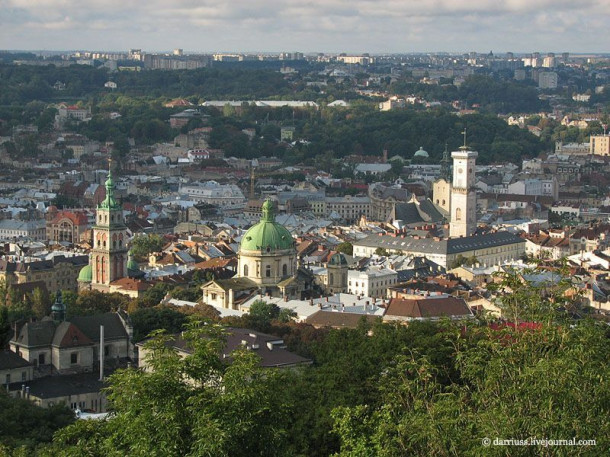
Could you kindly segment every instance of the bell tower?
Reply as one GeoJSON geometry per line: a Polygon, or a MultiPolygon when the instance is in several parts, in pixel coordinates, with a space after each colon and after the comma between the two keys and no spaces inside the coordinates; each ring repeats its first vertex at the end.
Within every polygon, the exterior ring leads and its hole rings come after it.
{"type": "Polygon", "coordinates": [[[127,276],[127,261],[128,257],[127,242],[127,230],[123,215],[122,207],[116,200],[114,196],[115,185],[112,176],[112,164],[110,160],[108,177],[105,183],[106,191],[106,198],[97,206],[96,217],[96,222],[93,228],[93,246],[91,258],[92,275],[91,288],[99,290],[106,290],[111,282],[127,276]]]}

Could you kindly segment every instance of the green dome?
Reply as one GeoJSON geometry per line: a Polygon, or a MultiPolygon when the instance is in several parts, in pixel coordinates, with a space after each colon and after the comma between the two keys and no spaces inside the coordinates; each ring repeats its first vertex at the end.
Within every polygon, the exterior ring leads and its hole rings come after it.
{"type": "Polygon", "coordinates": [[[421,157],[428,158],[429,156],[428,152],[422,149],[424,148],[420,146],[420,148],[419,150],[415,152],[413,157],[421,157]]]}
{"type": "Polygon", "coordinates": [[[294,241],[289,231],[283,226],[275,221],[275,217],[273,204],[270,200],[266,200],[262,206],[262,217],[260,222],[250,228],[244,235],[241,241],[240,250],[255,251],[264,251],[268,252],[272,251],[293,249],[294,245],[294,241]]]}
{"type": "Polygon", "coordinates": [[[347,260],[344,254],[339,252],[331,256],[329,260],[328,264],[332,266],[343,266],[348,264],[347,260]]]}
{"type": "Polygon", "coordinates": [[[78,281],[85,282],[91,282],[92,280],[92,269],[90,265],[86,265],[80,270],[78,278],[78,281]]]}

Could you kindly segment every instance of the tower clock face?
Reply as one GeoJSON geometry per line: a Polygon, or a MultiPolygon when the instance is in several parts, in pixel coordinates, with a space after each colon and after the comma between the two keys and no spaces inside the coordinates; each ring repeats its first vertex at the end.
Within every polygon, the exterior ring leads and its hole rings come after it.
{"type": "Polygon", "coordinates": [[[463,173],[463,169],[462,168],[458,168],[458,174],[462,174],[463,173]]]}

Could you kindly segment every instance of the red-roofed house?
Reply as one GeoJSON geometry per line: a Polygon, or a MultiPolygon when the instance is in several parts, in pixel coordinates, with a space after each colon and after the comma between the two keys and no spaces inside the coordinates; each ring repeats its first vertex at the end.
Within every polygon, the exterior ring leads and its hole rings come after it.
{"type": "Polygon", "coordinates": [[[392,298],[383,319],[385,321],[400,321],[407,322],[415,320],[436,320],[444,318],[455,319],[469,319],[474,318],[473,313],[463,299],[445,295],[437,295],[433,296],[423,295],[414,295],[407,298],[392,298]]]}

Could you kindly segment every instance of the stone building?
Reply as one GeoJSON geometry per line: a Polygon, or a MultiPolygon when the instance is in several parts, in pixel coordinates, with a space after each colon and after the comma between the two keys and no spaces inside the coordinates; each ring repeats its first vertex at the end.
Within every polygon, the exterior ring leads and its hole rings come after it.
{"type": "Polygon", "coordinates": [[[88,226],[88,220],[86,214],[81,211],[74,211],[64,210],[60,211],[54,206],[50,206],[46,216],[46,235],[48,241],[57,243],[64,242],[75,244],[79,243],[88,226]]]}

